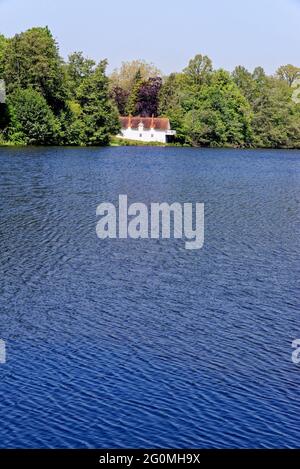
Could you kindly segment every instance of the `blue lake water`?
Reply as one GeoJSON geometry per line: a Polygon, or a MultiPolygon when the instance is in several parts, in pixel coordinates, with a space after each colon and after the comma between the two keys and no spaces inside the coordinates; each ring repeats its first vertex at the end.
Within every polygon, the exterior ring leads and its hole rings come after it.
{"type": "Polygon", "coordinates": [[[0,447],[100,448],[105,447],[221,447],[300,447],[300,367],[291,362],[292,341],[300,336],[299,280],[300,260],[300,152],[123,147],[99,149],[52,148],[0,149],[0,337],[7,342],[7,363],[0,366],[0,447]],[[205,202],[205,242],[202,250],[187,251],[182,240],[99,240],[96,235],[96,206],[105,201],[116,203],[119,194],[128,194],[129,202],[205,202]]]}

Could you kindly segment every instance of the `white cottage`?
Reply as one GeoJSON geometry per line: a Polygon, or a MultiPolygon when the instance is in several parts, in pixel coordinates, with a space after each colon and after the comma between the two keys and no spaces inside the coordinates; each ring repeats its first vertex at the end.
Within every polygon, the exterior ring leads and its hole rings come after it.
{"type": "Polygon", "coordinates": [[[125,139],[146,142],[154,142],[167,143],[173,139],[177,132],[171,130],[170,123],[168,118],[139,117],[126,116],[128,117],[120,117],[121,129],[120,137],[125,139]]]}

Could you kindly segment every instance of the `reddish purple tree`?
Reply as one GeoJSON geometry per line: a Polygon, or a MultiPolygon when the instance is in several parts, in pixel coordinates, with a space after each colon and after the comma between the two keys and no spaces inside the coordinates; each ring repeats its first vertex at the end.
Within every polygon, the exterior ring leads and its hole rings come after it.
{"type": "Polygon", "coordinates": [[[111,91],[111,98],[113,99],[116,104],[118,109],[121,116],[123,116],[127,113],[125,111],[129,95],[129,93],[121,87],[119,86],[115,86],[111,91]]]}
{"type": "Polygon", "coordinates": [[[159,93],[162,86],[162,77],[153,77],[155,78],[150,78],[142,84],[138,93],[138,97],[137,101],[136,110],[137,115],[145,117],[149,117],[153,115],[156,116],[158,115],[159,98],[159,93]]]}

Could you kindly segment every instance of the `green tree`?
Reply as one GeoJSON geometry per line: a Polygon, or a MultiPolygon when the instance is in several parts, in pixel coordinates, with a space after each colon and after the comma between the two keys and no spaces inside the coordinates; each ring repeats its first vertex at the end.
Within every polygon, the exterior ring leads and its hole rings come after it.
{"type": "Polygon", "coordinates": [[[135,76],[134,81],[131,92],[128,99],[126,107],[126,113],[129,115],[136,115],[138,98],[141,87],[143,83],[142,76],[140,70],[138,70],[135,76]]]}
{"type": "Polygon", "coordinates": [[[55,112],[59,112],[64,106],[66,97],[65,78],[61,59],[58,51],[58,47],[49,29],[45,28],[33,28],[15,36],[9,41],[4,50],[3,59],[3,75],[6,82],[8,94],[17,88],[26,89],[30,87],[41,93],[53,110],[55,112]]]}
{"type": "Polygon", "coordinates": [[[282,66],[277,70],[276,74],[279,79],[286,81],[289,86],[291,87],[296,80],[300,78],[300,68],[289,64],[288,65],[282,66]]]}
{"type": "Polygon", "coordinates": [[[213,74],[210,83],[203,86],[198,94],[193,96],[189,95],[182,105],[186,112],[184,120],[184,124],[186,131],[187,140],[194,145],[229,146],[247,146],[251,141],[251,110],[249,104],[227,72],[220,70],[213,74]]]}
{"type": "Polygon", "coordinates": [[[241,66],[237,66],[234,70],[232,74],[233,79],[235,83],[243,94],[250,102],[254,100],[256,95],[257,88],[257,84],[256,80],[254,80],[253,76],[245,67],[241,66]]]}
{"type": "Polygon", "coordinates": [[[4,35],[0,34],[0,80],[3,76],[3,72],[4,70],[3,63],[3,58],[5,49],[8,43],[8,40],[4,35]]]}
{"type": "Polygon", "coordinates": [[[81,108],[79,104],[75,102],[69,102],[67,107],[62,111],[58,117],[58,135],[57,140],[60,145],[81,145],[85,143],[85,125],[81,117],[82,112],[81,108]]]}
{"type": "Polygon", "coordinates": [[[109,141],[110,135],[118,132],[120,127],[117,109],[109,97],[108,77],[105,74],[107,63],[105,60],[99,63],[93,74],[84,79],[78,90],[77,97],[82,110],[79,119],[83,126],[83,143],[91,145],[106,145],[109,141]]]}
{"type": "Polygon", "coordinates": [[[8,109],[10,120],[8,132],[9,139],[13,142],[22,144],[43,145],[54,143],[55,141],[57,126],[56,120],[52,111],[48,105],[44,97],[39,93],[32,89],[18,89],[9,95],[8,100],[8,109]]]}
{"type": "Polygon", "coordinates": [[[180,99],[179,95],[180,87],[178,76],[180,74],[171,73],[166,79],[163,84],[159,94],[159,115],[166,115],[175,108],[179,106],[180,99]]]}
{"type": "Polygon", "coordinates": [[[268,77],[265,81],[264,85],[260,87],[260,93],[253,105],[253,111],[254,115],[252,124],[254,137],[254,145],[260,147],[278,148],[285,147],[290,147],[299,148],[300,144],[300,106],[294,103],[291,98],[292,91],[288,84],[275,78],[268,77]]]}
{"type": "Polygon", "coordinates": [[[253,79],[255,80],[258,85],[264,85],[266,81],[267,77],[265,72],[263,68],[264,67],[259,66],[255,68],[252,75],[253,79]]]}
{"type": "Polygon", "coordinates": [[[190,60],[188,66],[182,71],[186,76],[191,84],[198,86],[204,84],[209,78],[211,74],[212,70],[212,63],[211,59],[207,56],[203,56],[199,54],[194,57],[194,58],[190,60]]]}
{"type": "Polygon", "coordinates": [[[83,81],[83,80],[92,75],[96,64],[94,60],[90,59],[84,57],[82,52],[74,52],[68,56],[68,61],[66,65],[66,69],[68,84],[69,89],[72,97],[76,97],[77,90],[83,81]]]}
{"type": "Polygon", "coordinates": [[[131,93],[133,87],[136,82],[136,77],[138,73],[142,81],[146,81],[150,78],[162,76],[160,70],[152,64],[147,63],[143,60],[134,60],[130,62],[123,62],[120,68],[113,71],[109,78],[110,82],[110,88],[112,89],[116,87],[119,87],[129,94],[131,93]]]}
{"type": "Polygon", "coordinates": [[[159,99],[159,115],[164,116],[169,118],[172,129],[176,129],[176,141],[179,143],[186,143],[186,130],[184,127],[184,120],[185,112],[181,106],[181,104],[185,95],[186,83],[185,78],[182,74],[176,73],[172,73],[165,80],[161,89],[159,99]]]}

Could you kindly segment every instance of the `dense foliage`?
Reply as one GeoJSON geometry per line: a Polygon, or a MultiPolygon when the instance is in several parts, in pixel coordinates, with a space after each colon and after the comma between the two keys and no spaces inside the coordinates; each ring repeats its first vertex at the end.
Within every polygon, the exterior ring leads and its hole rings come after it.
{"type": "Polygon", "coordinates": [[[8,132],[9,140],[14,143],[27,144],[45,144],[55,142],[56,132],[56,122],[54,114],[48,105],[46,100],[42,95],[32,88],[23,89],[17,88],[10,94],[8,100],[9,120],[8,132]]]}
{"type": "Polygon", "coordinates": [[[68,60],[65,64],[59,55],[58,47],[49,29],[45,28],[33,28],[10,39],[6,39],[0,35],[0,78],[5,80],[7,97],[6,104],[0,106],[0,142],[6,142],[16,144],[36,144],[49,145],[54,144],[77,145],[105,145],[109,143],[110,136],[116,134],[119,129],[119,121],[117,108],[110,96],[109,80],[106,74],[106,61],[101,61],[97,66],[94,61],[84,58],[81,52],[76,52],[70,55],[68,60]]]}
{"type": "Polygon", "coordinates": [[[128,114],[146,116],[157,115],[169,117],[173,129],[177,131],[176,139],[177,143],[199,146],[217,146],[286,148],[300,148],[300,105],[293,101],[292,96],[295,86],[300,77],[300,68],[290,65],[280,67],[275,76],[267,76],[262,68],[258,67],[251,73],[240,65],[231,73],[221,70],[214,70],[210,57],[199,55],[195,56],[181,73],[173,73],[162,79],[160,74],[155,74],[156,70],[152,68],[152,75],[141,76],[136,69],[137,62],[123,64],[120,70],[114,72],[111,90],[111,94],[121,114],[128,114]]]}
{"type": "Polygon", "coordinates": [[[292,98],[300,79],[300,68],[290,64],[280,67],[274,76],[267,76],[262,68],[258,66],[252,73],[240,65],[231,73],[221,70],[214,70],[212,62],[208,56],[195,55],[181,73],[174,73],[164,77],[154,65],[138,60],[124,63],[107,78],[106,71],[107,61],[101,61],[97,64],[92,60],[84,57],[81,52],[73,52],[65,63],[59,55],[58,47],[50,31],[46,28],[34,28],[8,39],[0,34],[0,78],[5,80],[7,97],[6,104],[0,104],[0,142],[21,144],[106,145],[119,130],[119,115],[164,116],[170,119],[172,128],[177,132],[176,143],[198,146],[228,146],[239,147],[300,148],[300,104],[292,98]]]}

